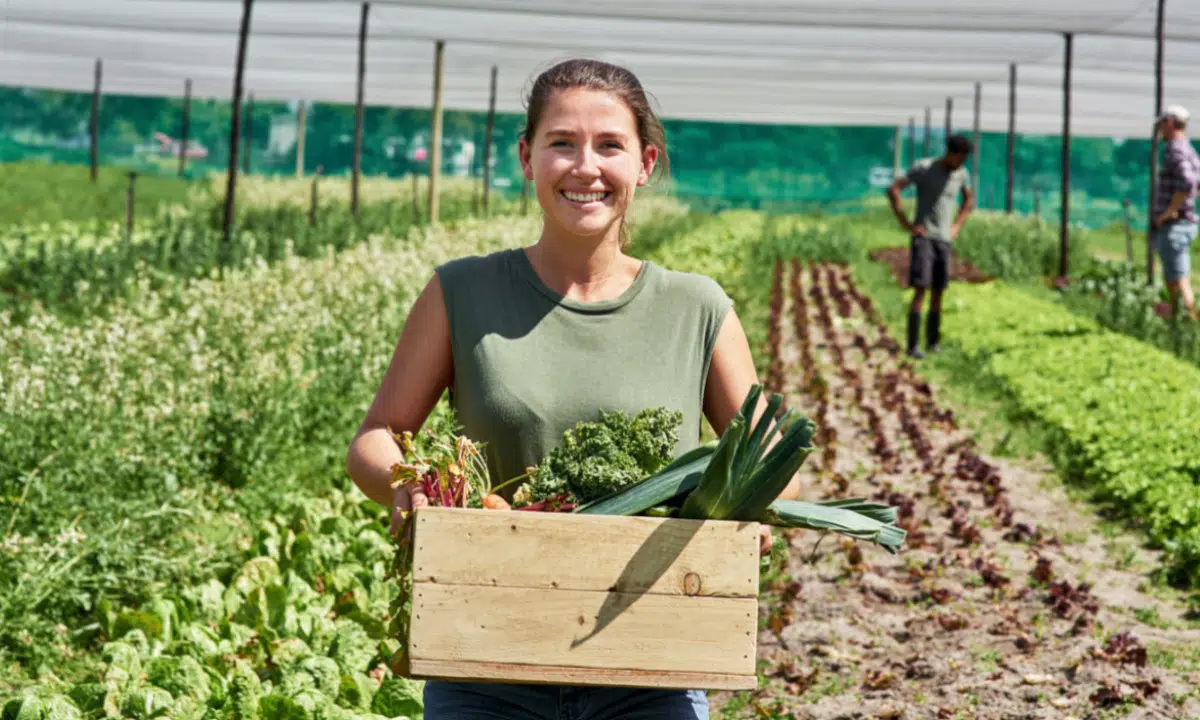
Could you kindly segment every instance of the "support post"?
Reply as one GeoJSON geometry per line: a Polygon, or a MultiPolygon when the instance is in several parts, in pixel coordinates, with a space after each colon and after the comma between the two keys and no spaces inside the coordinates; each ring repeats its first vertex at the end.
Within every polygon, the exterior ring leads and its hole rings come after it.
{"type": "Polygon", "coordinates": [[[1071,105],[1073,54],[1073,32],[1064,33],[1065,45],[1064,51],[1063,106],[1061,194],[1059,280],[1065,283],[1069,270],[1068,264],[1069,244],[1069,227],[1070,213],[1069,209],[1071,166],[1071,105]]]}
{"type": "Polygon", "coordinates": [[[982,91],[980,82],[976,82],[974,88],[973,131],[972,174],[972,186],[975,190],[977,199],[979,197],[981,168],[980,167],[981,147],[981,107],[982,91]]]}
{"type": "Polygon", "coordinates": [[[355,130],[352,166],[351,211],[356,220],[359,216],[359,187],[362,166],[361,162],[362,152],[364,112],[364,89],[366,69],[366,44],[370,3],[364,2],[361,8],[361,14],[359,34],[355,130]]]}
{"type": "Polygon", "coordinates": [[[90,170],[91,182],[96,183],[98,179],[98,142],[100,102],[102,77],[102,59],[96,59],[94,70],[94,85],[89,126],[90,142],[89,150],[90,170]]]}
{"type": "Polygon", "coordinates": [[[318,166],[312,180],[310,201],[309,226],[314,227],[316,223],[316,218],[319,200],[318,195],[318,190],[319,180],[323,171],[323,166],[318,166]]]}
{"type": "Polygon", "coordinates": [[[1128,197],[1123,200],[1124,220],[1124,230],[1126,249],[1126,260],[1128,265],[1132,266],[1134,261],[1133,238],[1133,234],[1131,212],[1131,203],[1128,197]]]}
{"type": "Polygon", "coordinates": [[[1155,251],[1153,217],[1154,202],[1157,191],[1159,144],[1160,139],[1156,120],[1161,116],[1163,109],[1163,84],[1165,0],[1158,0],[1156,22],[1155,89],[1154,124],[1151,141],[1151,153],[1149,167],[1149,202],[1147,208],[1147,284],[1153,284],[1155,277],[1155,251]]]}
{"type": "Polygon", "coordinates": [[[180,150],[179,163],[179,175],[181,178],[186,176],[187,150],[190,130],[190,110],[192,86],[192,81],[188,78],[185,82],[185,89],[179,145],[180,150]]]}
{"type": "Polygon", "coordinates": [[[307,103],[301,99],[298,106],[297,129],[296,156],[296,178],[302,178],[304,174],[305,149],[307,118],[307,103]]]}
{"type": "Polygon", "coordinates": [[[431,126],[431,146],[429,154],[429,183],[428,220],[431,225],[437,225],[439,217],[439,184],[441,160],[442,128],[442,93],[445,40],[437,40],[435,46],[435,54],[433,88],[433,101],[431,126]]]}
{"type": "Polygon", "coordinates": [[[908,126],[908,134],[909,164],[910,168],[915,163],[917,158],[916,151],[916,129],[915,118],[911,117],[910,116],[908,126]]]}
{"type": "Polygon", "coordinates": [[[953,98],[948,96],[946,99],[944,123],[944,136],[947,140],[953,132],[952,113],[953,115],[953,98]]]}
{"type": "Polygon", "coordinates": [[[231,126],[230,154],[227,169],[227,185],[224,209],[223,226],[223,237],[226,253],[230,246],[235,197],[238,160],[238,130],[239,130],[246,47],[250,26],[253,0],[243,0],[243,8],[240,29],[232,99],[233,103],[231,126]]]}
{"type": "Polygon", "coordinates": [[[1006,212],[1011,215],[1014,210],[1015,156],[1016,95],[1017,75],[1017,66],[1014,62],[1009,69],[1009,93],[1007,147],[1006,152],[1006,212]]]}
{"type": "Polygon", "coordinates": [[[490,163],[494,129],[498,69],[496,65],[491,66],[489,101],[483,157],[483,212],[486,217],[489,213],[489,205],[491,174],[490,163]]]}
{"type": "Polygon", "coordinates": [[[902,161],[903,137],[902,129],[899,125],[895,128],[894,143],[893,166],[893,177],[899,177],[901,173],[902,161]]]}
{"type": "Polygon", "coordinates": [[[243,170],[246,175],[251,174],[252,148],[254,137],[253,123],[254,99],[253,93],[250,93],[247,99],[246,110],[246,116],[244,134],[244,157],[243,170]]]}
{"type": "Polygon", "coordinates": [[[931,135],[931,131],[932,115],[931,108],[927,106],[925,109],[924,142],[924,156],[928,157],[932,154],[931,135]]]}
{"type": "Polygon", "coordinates": [[[127,241],[131,240],[134,227],[135,205],[135,188],[137,177],[137,172],[131,171],[128,174],[129,181],[126,200],[126,237],[127,241]]]}

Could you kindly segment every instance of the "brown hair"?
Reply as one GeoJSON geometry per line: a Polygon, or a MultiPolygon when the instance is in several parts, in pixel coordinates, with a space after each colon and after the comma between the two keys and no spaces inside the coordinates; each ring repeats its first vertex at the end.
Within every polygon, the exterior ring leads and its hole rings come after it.
{"type": "MultiPolygon", "coordinates": [[[[545,106],[554,92],[580,88],[610,92],[620,98],[634,115],[639,141],[642,149],[653,144],[659,151],[654,172],[664,178],[669,176],[669,162],[665,129],[650,104],[647,94],[637,77],[628,69],[606,62],[590,59],[572,59],[558,63],[538,75],[528,93],[526,104],[526,123],[522,133],[527,143],[531,143],[545,106]]],[[[621,243],[623,248],[628,244],[629,238],[622,220],[621,243]]]]}

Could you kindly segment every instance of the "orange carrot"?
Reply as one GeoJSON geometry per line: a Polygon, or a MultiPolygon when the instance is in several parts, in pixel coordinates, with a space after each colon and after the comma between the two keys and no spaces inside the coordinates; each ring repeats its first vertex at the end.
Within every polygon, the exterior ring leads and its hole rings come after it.
{"type": "Polygon", "coordinates": [[[489,494],[483,499],[482,504],[484,509],[501,510],[507,510],[511,509],[509,503],[502,497],[496,494],[489,494]]]}

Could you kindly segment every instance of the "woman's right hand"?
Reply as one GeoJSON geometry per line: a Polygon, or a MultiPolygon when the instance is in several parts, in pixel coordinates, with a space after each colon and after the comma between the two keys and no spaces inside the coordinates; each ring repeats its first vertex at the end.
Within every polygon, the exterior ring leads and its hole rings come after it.
{"type": "Polygon", "coordinates": [[[417,483],[399,485],[393,489],[391,508],[391,523],[389,532],[393,537],[397,535],[403,527],[406,515],[416,508],[429,506],[429,499],[417,483]]]}

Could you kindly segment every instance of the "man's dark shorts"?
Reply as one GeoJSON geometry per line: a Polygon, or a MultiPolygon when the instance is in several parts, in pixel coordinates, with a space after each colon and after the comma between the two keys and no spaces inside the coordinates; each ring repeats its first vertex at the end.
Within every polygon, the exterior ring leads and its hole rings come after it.
{"type": "Polygon", "coordinates": [[[949,242],[922,236],[915,236],[911,238],[910,255],[909,286],[942,290],[947,287],[951,271],[951,247],[949,242]]]}

